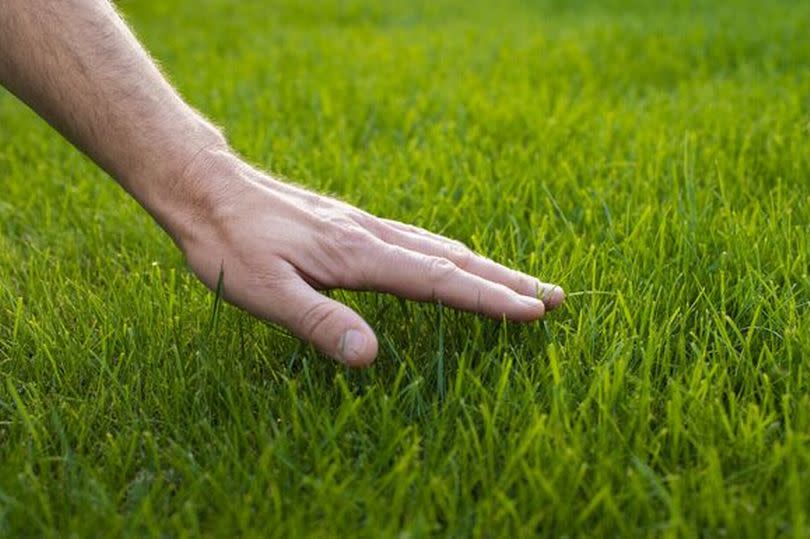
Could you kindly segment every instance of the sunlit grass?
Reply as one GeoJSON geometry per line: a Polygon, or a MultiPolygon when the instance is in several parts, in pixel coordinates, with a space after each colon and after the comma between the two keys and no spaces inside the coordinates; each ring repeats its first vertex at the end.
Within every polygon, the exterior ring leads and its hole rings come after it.
{"type": "Polygon", "coordinates": [[[483,253],[566,287],[570,300],[540,324],[502,325],[469,315],[370,294],[336,293],[364,315],[378,331],[381,354],[372,370],[350,373],[283,332],[223,305],[191,277],[169,239],[114,184],[6,93],[0,100],[0,534],[46,535],[271,533],[280,536],[475,535],[807,536],[810,529],[810,137],[810,3],[493,3],[280,3],[208,1],[200,2],[120,2],[124,13],[188,99],[225,128],[234,146],[250,160],[305,185],[341,196],[371,212],[418,224],[463,240],[483,253]]]}

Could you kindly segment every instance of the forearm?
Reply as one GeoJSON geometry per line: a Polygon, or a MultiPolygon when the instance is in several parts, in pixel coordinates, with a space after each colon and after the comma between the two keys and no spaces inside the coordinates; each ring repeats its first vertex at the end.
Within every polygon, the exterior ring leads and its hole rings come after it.
{"type": "Polygon", "coordinates": [[[112,176],[166,226],[173,209],[160,207],[185,188],[174,183],[202,149],[225,144],[221,134],[183,101],[166,80],[107,0],[6,0],[0,4],[0,82],[36,111],[112,176]]]}

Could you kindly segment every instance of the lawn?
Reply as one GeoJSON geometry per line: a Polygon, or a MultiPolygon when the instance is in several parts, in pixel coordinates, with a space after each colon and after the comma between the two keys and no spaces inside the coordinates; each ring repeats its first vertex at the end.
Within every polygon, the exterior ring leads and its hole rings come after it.
{"type": "Polygon", "coordinates": [[[375,214],[406,221],[458,238],[493,258],[562,285],[570,295],[565,306],[534,325],[504,324],[442,308],[368,293],[334,293],[369,319],[380,339],[380,357],[367,371],[348,371],[284,332],[217,301],[189,272],[170,240],[122,190],[9,94],[0,92],[0,535],[240,535],[375,537],[654,536],[809,537],[810,531],[810,45],[810,2],[436,1],[121,1],[118,6],[188,100],[224,128],[235,148],[251,161],[310,188],[334,194],[375,214]]]}

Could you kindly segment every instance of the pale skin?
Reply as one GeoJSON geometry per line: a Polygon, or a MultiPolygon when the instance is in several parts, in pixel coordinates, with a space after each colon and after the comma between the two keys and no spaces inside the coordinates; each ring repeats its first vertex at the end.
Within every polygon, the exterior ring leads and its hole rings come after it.
{"type": "Polygon", "coordinates": [[[251,166],[230,149],[224,135],[181,99],[107,0],[0,0],[0,83],[26,103],[107,172],[147,210],[181,248],[192,270],[208,287],[216,288],[221,275],[224,299],[261,318],[282,325],[329,356],[351,367],[368,366],[378,354],[378,341],[372,328],[353,310],[319,292],[336,288],[384,292],[419,301],[429,301],[499,319],[526,322],[538,319],[565,300],[562,289],[478,255],[460,243],[413,226],[376,217],[346,203],[285,183],[251,166]]]}

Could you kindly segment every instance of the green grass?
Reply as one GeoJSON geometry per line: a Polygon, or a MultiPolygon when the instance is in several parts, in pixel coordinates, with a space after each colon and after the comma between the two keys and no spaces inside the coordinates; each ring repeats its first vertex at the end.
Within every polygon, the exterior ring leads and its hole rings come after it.
{"type": "Polygon", "coordinates": [[[121,190],[7,93],[0,100],[0,535],[152,535],[403,536],[810,536],[810,38],[810,2],[791,2],[417,2],[170,2],[121,2],[119,6],[189,101],[224,126],[235,147],[253,162],[369,210],[451,235],[499,260],[563,285],[570,294],[566,306],[533,326],[499,324],[470,315],[371,294],[338,293],[377,329],[382,353],[372,369],[347,371],[283,332],[217,302],[189,273],[171,242],[121,190]]]}

